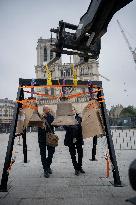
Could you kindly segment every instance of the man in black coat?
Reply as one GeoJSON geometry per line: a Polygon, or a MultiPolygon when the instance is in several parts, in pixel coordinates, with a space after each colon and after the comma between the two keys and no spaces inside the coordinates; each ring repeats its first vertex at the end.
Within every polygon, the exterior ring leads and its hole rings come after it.
{"type": "Polygon", "coordinates": [[[55,147],[54,147],[47,145],[46,144],[46,133],[48,132],[52,132],[50,131],[54,132],[54,128],[51,124],[54,120],[54,118],[52,114],[51,115],[49,108],[47,107],[45,107],[43,108],[44,116],[43,118],[45,118],[50,126],[50,128],[48,126],[47,127],[45,122],[45,126],[47,128],[43,128],[39,127],[38,130],[38,139],[40,150],[41,159],[44,171],[44,176],[47,178],[49,178],[50,174],[52,174],[52,171],[50,167],[52,162],[53,155],[55,151],[55,147]],[[48,157],[46,157],[46,148],[47,146],[48,153],[48,157]],[[49,129],[51,128],[51,130],[49,129]]]}
{"type": "Polygon", "coordinates": [[[82,131],[81,123],[82,119],[77,113],[75,117],[75,118],[78,122],[78,125],[68,126],[64,126],[64,128],[66,131],[65,139],[64,140],[64,145],[69,147],[69,151],[71,156],[72,161],[75,171],[75,175],[77,175],[77,176],[81,173],[85,173],[85,172],[82,168],[83,151],[82,145],[84,144],[83,140],[82,131]],[[78,161],[77,163],[76,156],[76,151],[77,150],[78,157],[78,161]]]}

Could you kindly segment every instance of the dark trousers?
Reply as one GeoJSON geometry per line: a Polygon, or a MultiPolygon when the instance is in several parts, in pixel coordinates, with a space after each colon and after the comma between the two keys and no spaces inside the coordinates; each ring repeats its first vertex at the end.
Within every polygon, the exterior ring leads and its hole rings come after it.
{"type": "Polygon", "coordinates": [[[46,171],[49,167],[50,169],[51,162],[52,164],[53,155],[55,151],[55,147],[49,146],[47,145],[46,147],[46,139],[45,135],[38,135],[38,141],[40,150],[41,160],[43,167],[43,169],[46,171]],[[45,156],[47,156],[46,153],[46,148],[47,146],[48,153],[48,157],[45,156]]]}
{"type": "Polygon", "coordinates": [[[73,144],[75,143],[71,144],[69,147],[69,150],[71,157],[73,165],[75,170],[80,170],[82,166],[83,151],[82,144],[73,144]],[[78,157],[78,161],[77,163],[76,156],[76,152],[77,151],[78,157]]]}
{"type": "Polygon", "coordinates": [[[55,151],[55,147],[49,146],[47,144],[48,156],[46,159],[45,164],[45,169],[46,171],[49,167],[50,169],[51,162],[52,164],[53,155],[55,151]]]}

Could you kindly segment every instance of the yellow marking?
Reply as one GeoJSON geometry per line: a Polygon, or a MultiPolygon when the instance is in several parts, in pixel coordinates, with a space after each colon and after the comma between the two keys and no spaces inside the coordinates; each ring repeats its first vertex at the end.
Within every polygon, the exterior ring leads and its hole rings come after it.
{"type": "Polygon", "coordinates": [[[78,82],[77,77],[77,69],[74,68],[74,64],[72,64],[72,70],[73,78],[73,82],[74,86],[77,86],[77,80],[78,82]]]}
{"type": "Polygon", "coordinates": [[[47,73],[47,85],[50,85],[48,86],[52,85],[52,79],[51,72],[48,67],[47,64],[43,67],[45,68],[45,72],[47,73]]]}

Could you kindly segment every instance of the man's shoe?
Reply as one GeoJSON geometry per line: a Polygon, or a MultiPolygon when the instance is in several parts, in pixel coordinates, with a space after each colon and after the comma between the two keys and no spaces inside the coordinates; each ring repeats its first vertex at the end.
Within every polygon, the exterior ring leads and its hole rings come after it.
{"type": "Polygon", "coordinates": [[[79,171],[81,171],[79,172],[84,174],[86,172],[81,168],[79,171]]]}
{"type": "Polygon", "coordinates": [[[79,176],[79,170],[75,170],[75,175],[79,176]]]}
{"type": "Polygon", "coordinates": [[[52,174],[52,169],[50,167],[48,170],[49,175],[50,174],[52,174]]]}
{"type": "Polygon", "coordinates": [[[44,176],[45,178],[49,178],[50,175],[49,175],[48,171],[44,171],[44,176]]]}

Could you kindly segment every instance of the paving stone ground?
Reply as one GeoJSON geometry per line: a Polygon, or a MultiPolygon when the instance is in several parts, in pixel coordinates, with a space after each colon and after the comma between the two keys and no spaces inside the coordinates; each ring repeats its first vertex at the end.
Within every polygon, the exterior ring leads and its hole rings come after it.
{"type": "MultiPolygon", "coordinates": [[[[0,193],[0,205],[71,205],[128,205],[131,203],[124,200],[136,196],[136,192],[133,191],[129,184],[128,173],[129,165],[136,157],[136,145],[134,142],[136,139],[136,130],[126,130],[122,132],[121,130],[113,131],[113,139],[121,180],[123,183],[124,187],[115,187],[109,182],[113,180],[112,170],[110,170],[110,178],[105,177],[106,164],[104,155],[107,148],[106,138],[104,137],[98,139],[97,152],[97,156],[96,154],[97,161],[91,161],[92,138],[85,140],[84,147],[83,169],[87,172],[78,176],[74,176],[74,171],[68,149],[68,148],[63,145],[65,131],[57,131],[58,136],[60,136],[59,145],[56,149],[52,165],[53,173],[48,179],[43,177],[43,171],[41,162],[37,136],[37,133],[27,133],[28,157],[28,163],[23,163],[22,140],[21,138],[19,146],[18,138],[15,139],[14,151],[13,154],[16,158],[15,164],[14,163],[10,172],[8,184],[9,192],[0,193]],[[121,151],[120,148],[120,143],[121,145],[121,151]]],[[[0,179],[1,177],[8,141],[9,134],[0,134],[0,179]]]]}

